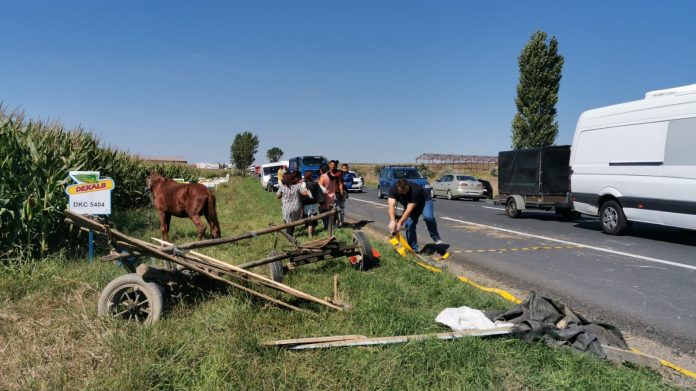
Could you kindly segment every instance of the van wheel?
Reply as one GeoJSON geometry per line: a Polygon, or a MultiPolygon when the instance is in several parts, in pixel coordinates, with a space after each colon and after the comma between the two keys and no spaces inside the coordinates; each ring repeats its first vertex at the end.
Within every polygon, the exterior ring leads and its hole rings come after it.
{"type": "Polygon", "coordinates": [[[510,198],[507,202],[506,205],[505,212],[508,217],[513,218],[517,218],[520,216],[521,212],[517,207],[516,202],[514,198],[510,198]]]}
{"type": "Polygon", "coordinates": [[[621,207],[615,200],[610,200],[602,204],[599,215],[601,227],[604,232],[611,235],[620,235],[624,233],[628,227],[628,223],[621,207]]]}
{"type": "Polygon", "coordinates": [[[383,199],[384,197],[383,193],[382,192],[380,187],[378,186],[377,190],[377,194],[379,199],[383,199]]]}

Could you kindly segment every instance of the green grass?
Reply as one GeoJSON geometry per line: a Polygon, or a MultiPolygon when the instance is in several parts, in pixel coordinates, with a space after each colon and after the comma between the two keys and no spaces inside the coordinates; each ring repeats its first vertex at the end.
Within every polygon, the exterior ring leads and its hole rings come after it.
{"type": "MultiPolygon", "coordinates": [[[[446,331],[433,320],[442,308],[465,305],[482,309],[505,309],[511,305],[496,296],[477,291],[447,275],[432,273],[394,254],[390,247],[372,242],[382,254],[381,266],[369,272],[354,271],[345,260],[323,262],[299,268],[287,275],[287,284],[319,297],[332,295],[332,276],[338,273],[341,298],[353,305],[352,311],[340,313],[302,301],[290,300],[293,304],[319,312],[315,317],[282,309],[238,292],[204,295],[174,304],[161,321],[150,328],[119,321],[102,321],[96,317],[96,300],[101,289],[123,271],[110,264],[72,260],[64,253],[34,264],[11,264],[0,271],[0,326],[0,389],[91,389],[128,390],[293,389],[404,390],[461,389],[638,390],[670,388],[657,372],[632,366],[619,366],[568,350],[552,349],[537,343],[526,343],[510,338],[466,338],[453,341],[425,341],[365,348],[343,348],[298,352],[259,346],[264,340],[345,334],[385,336],[446,331]]],[[[225,236],[281,222],[279,203],[272,194],[264,193],[256,181],[235,179],[230,186],[217,191],[220,220],[225,236]]],[[[201,251],[236,264],[265,256],[272,248],[271,236],[201,251]]],[[[158,236],[158,222],[152,211],[142,211],[117,218],[118,228],[138,237],[158,236]]],[[[193,240],[196,234],[190,221],[175,218],[170,238],[179,243],[193,240]]],[[[350,231],[338,231],[343,240],[350,239],[350,231]]]]}

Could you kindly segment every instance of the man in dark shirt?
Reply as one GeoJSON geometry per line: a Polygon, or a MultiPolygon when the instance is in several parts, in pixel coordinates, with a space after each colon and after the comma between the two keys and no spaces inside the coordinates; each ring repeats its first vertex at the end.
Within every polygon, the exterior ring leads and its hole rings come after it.
{"type": "Polygon", "coordinates": [[[389,228],[390,232],[398,232],[402,226],[405,228],[407,241],[413,250],[417,252],[418,248],[416,232],[416,227],[419,217],[422,215],[427,227],[429,233],[436,245],[441,243],[434,214],[433,205],[429,189],[425,189],[421,186],[410,182],[407,179],[403,178],[397,181],[395,185],[390,188],[388,196],[388,214],[390,219],[389,228]],[[396,207],[397,201],[403,205],[405,209],[405,211],[397,222],[396,218],[396,207]]]}

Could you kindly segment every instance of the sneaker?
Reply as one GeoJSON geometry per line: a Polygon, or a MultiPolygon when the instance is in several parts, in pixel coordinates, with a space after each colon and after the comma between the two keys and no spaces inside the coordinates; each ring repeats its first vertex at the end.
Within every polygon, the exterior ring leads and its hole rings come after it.
{"type": "Polygon", "coordinates": [[[435,245],[439,245],[443,243],[442,240],[439,239],[434,242],[435,245]]]}

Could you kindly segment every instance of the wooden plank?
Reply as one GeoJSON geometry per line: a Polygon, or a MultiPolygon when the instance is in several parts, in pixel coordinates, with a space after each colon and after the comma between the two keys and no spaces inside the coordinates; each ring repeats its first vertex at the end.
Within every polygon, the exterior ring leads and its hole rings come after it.
{"type": "Polygon", "coordinates": [[[282,230],[291,227],[303,225],[307,222],[316,221],[329,216],[333,216],[339,212],[336,210],[332,210],[318,215],[292,222],[270,227],[268,228],[244,233],[233,237],[213,239],[191,242],[175,246],[169,246],[162,249],[165,252],[171,252],[176,248],[183,250],[207,247],[223,244],[232,243],[240,240],[247,239],[282,230]]]}
{"type": "Polygon", "coordinates": [[[329,236],[331,237],[316,240],[299,244],[298,246],[299,248],[312,249],[321,249],[329,244],[333,242],[337,242],[336,237],[334,236],[329,236]]]}
{"type": "Polygon", "coordinates": [[[312,349],[336,347],[361,346],[365,346],[391,344],[430,339],[435,339],[448,340],[466,337],[479,337],[501,335],[506,335],[512,333],[513,327],[501,327],[497,328],[480,330],[471,330],[456,332],[400,336],[354,339],[342,341],[316,343],[304,344],[291,347],[291,349],[296,350],[312,349]]]}
{"type": "MultiPolygon", "coordinates": [[[[309,301],[315,302],[337,310],[342,311],[342,307],[330,303],[326,301],[290,287],[272,280],[266,277],[224,262],[203,254],[193,251],[189,251],[189,253],[197,257],[205,260],[222,268],[225,268],[231,272],[240,273],[260,282],[269,287],[309,301]]],[[[166,245],[169,243],[159,239],[151,238],[166,245]]]]}
{"type": "Polygon", "coordinates": [[[631,351],[608,345],[601,345],[606,355],[608,360],[619,363],[624,362],[630,362],[650,367],[656,369],[660,367],[660,359],[656,357],[643,353],[631,351]]]}
{"type": "Polygon", "coordinates": [[[221,277],[215,275],[197,266],[191,267],[200,273],[204,274],[211,278],[218,280],[235,288],[243,291],[289,309],[290,309],[307,314],[314,316],[316,316],[316,314],[301,308],[294,306],[290,304],[277,299],[271,297],[264,294],[243,286],[221,277]]]}
{"type": "Polygon", "coordinates": [[[342,336],[314,337],[294,339],[279,340],[273,341],[267,341],[262,343],[262,345],[267,346],[290,346],[326,342],[347,341],[351,340],[364,339],[368,337],[360,335],[344,335],[342,336]]]}

